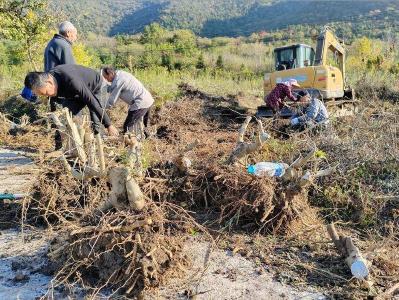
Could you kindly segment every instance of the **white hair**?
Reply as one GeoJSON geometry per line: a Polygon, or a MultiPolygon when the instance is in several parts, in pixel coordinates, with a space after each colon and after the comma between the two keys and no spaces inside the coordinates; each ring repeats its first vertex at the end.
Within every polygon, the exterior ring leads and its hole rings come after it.
{"type": "Polygon", "coordinates": [[[69,31],[77,30],[76,29],[76,28],[72,23],[68,21],[65,21],[59,24],[59,34],[64,35],[69,31]]]}

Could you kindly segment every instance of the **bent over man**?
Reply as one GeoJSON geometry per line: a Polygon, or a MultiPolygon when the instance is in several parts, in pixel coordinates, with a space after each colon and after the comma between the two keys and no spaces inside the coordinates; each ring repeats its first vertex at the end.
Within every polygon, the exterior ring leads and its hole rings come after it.
{"type": "Polygon", "coordinates": [[[31,89],[35,94],[40,96],[57,97],[62,100],[62,106],[68,108],[74,116],[78,115],[83,108],[87,106],[90,112],[93,130],[95,134],[99,133],[101,122],[107,128],[108,134],[112,136],[118,135],[118,130],[111,124],[111,120],[102,107],[100,101],[102,81],[103,81],[100,73],[92,69],[77,65],[61,65],[52,69],[48,72],[32,72],[28,73],[25,79],[25,87],[31,89]]]}
{"type": "Polygon", "coordinates": [[[266,98],[265,101],[268,107],[272,108],[274,112],[277,112],[284,107],[284,101],[286,97],[293,101],[295,101],[300,100],[292,94],[293,87],[300,87],[296,79],[291,79],[289,80],[281,83],[277,83],[275,87],[269,94],[266,98]]]}
{"type": "Polygon", "coordinates": [[[144,87],[142,83],[129,73],[121,70],[116,70],[112,67],[106,67],[102,69],[102,74],[107,81],[111,83],[109,88],[110,96],[107,102],[107,108],[113,106],[119,98],[129,105],[128,114],[124,123],[123,128],[125,133],[132,129],[138,121],[139,123],[143,117],[144,126],[147,128],[149,121],[150,109],[154,102],[153,98],[149,91],[144,87]]]}

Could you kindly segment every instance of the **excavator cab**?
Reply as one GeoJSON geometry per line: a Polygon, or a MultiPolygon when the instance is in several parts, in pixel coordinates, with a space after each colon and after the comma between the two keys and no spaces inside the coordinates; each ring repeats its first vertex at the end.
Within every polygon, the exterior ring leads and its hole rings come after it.
{"type": "Polygon", "coordinates": [[[306,67],[314,65],[315,57],[315,53],[314,49],[310,46],[305,44],[298,44],[277,48],[274,50],[275,64],[276,71],[280,71],[299,68],[306,67]]]}

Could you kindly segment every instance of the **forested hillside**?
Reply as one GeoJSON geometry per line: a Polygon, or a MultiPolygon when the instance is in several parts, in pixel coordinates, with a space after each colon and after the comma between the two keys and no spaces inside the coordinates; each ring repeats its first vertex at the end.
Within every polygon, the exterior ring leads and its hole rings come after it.
{"type": "Polygon", "coordinates": [[[314,0],[246,0],[200,0],[196,1],[186,0],[120,0],[112,1],[76,0],[65,1],[53,0],[53,3],[69,17],[78,24],[81,30],[113,35],[124,33],[131,34],[141,32],[144,26],[153,22],[159,22],[168,29],[184,28],[193,30],[197,34],[208,37],[221,36],[234,36],[249,35],[254,32],[273,31],[290,26],[301,25],[306,28],[330,23],[339,31],[347,31],[350,36],[353,28],[355,36],[366,34],[372,37],[380,37],[387,28],[396,30],[399,20],[399,2],[395,0],[363,1],[359,0],[342,0],[338,1],[314,0]]]}

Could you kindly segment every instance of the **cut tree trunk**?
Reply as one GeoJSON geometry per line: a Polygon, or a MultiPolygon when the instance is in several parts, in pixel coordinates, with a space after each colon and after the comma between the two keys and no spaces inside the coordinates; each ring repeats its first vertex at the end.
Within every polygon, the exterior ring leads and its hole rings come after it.
{"type": "Polygon", "coordinates": [[[111,185],[111,191],[109,195],[108,201],[104,204],[101,210],[105,211],[113,207],[117,209],[124,209],[128,207],[132,208],[139,211],[145,207],[145,198],[139,186],[133,177],[129,173],[129,169],[126,167],[115,167],[110,170],[108,175],[109,181],[111,185]]]}
{"type": "Polygon", "coordinates": [[[368,279],[369,272],[368,267],[368,263],[363,257],[360,251],[354,244],[351,237],[343,236],[338,235],[334,224],[328,224],[327,229],[328,233],[334,244],[340,253],[341,255],[345,257],[345,261],[351,270],[352,275],[359,279],[366,280],[368,279]]]}
{"type": "Polygon", "coordinates": [[[191,167],[192,164],[190,159],[186,156],[188,152],[194,149],[198,146],[199,142],[200,141],[196,140],[194,142],[186,146],[183,150],[179,151],[180,153],[173,161],[176,167],[182,172],[187,173],[191,167]]]}

